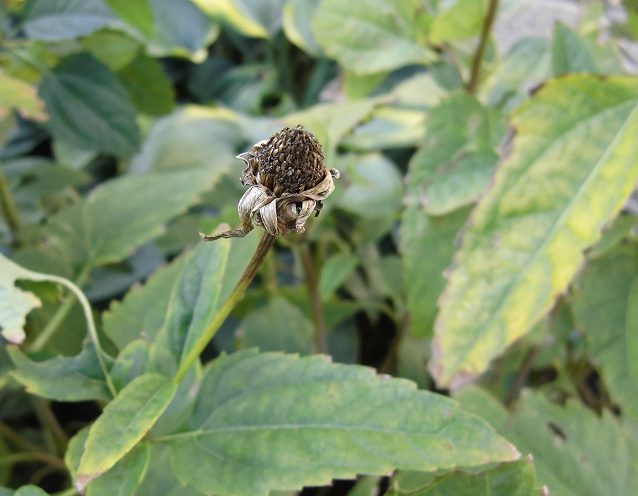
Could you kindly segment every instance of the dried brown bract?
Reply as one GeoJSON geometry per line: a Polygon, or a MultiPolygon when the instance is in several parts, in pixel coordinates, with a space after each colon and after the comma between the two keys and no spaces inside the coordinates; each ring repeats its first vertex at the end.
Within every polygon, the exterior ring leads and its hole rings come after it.
{"type": "Polygon", "coordinates": [[[245,162],[246,166],[240,179],[242,184],[249,187],[238,203],[238,211],[242,224],[241,228],[214,235],[200,234],[204,240],[213,240],[221,238],[242,237],[252,230],[255,225],[262,225],[272,236],[304,231],[306,221],[314,211],[318,215],[322,207],[322,203],[334,190],[333,178],[339,178],[339,172],[335,169],[328,169],[323,166],[324,157],[321,145],[314,135],[299,125],[295,128],[284,128],[269,139],[257,143],[248,151],[236,156],[245,162]]]}

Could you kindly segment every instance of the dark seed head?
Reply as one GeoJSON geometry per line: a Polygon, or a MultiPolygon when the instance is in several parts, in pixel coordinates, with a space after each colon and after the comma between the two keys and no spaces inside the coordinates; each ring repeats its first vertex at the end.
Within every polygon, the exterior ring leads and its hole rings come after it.
{"type": "Polygon", "coordinates": [[[314,187],[324,179],[325,170],[323,164],[324,158],[321,145],[314,135],[306,130],[301,125],[294,128],[285,128],[271,137],[267,142],[254,152],[259,174],[259,182],[273,192],[275,196],[280,196],[284,193],[296,194],[314,187]]]}

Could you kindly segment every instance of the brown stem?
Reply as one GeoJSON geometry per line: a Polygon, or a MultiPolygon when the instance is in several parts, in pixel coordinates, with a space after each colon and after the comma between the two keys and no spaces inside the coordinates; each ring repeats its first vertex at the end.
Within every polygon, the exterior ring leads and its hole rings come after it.
{"type": "Polygon", "coordinates": [[[466,89],[471,95],[475,95],[479,84],[481,68],[482,62],[485,54],[490,33],[495,19],[499,4],[499,0],[490,0],[487,13],[483,25],[479,45],[472,62],[471,73],[470,79],[466,85],[466,89]]]}
{"type": "Polygon", "coordinates": [[[227,300],[217,312],[212,320],[186,356],[181,360],[181,364],[176,374],[175,379],[176,382],[181,382],[190,368],[195,362],[219,329],[230,313],[235,306],[243,296],[245,291],[256,274],[262,262],[272,246],[274,245],[276,238],[268,233],[265,233],[242,276],[227,300]]]}
{"type": "Polygon", "coordinates": [[[327,333],[323,309],[318,289],[318,276],[307,244],[299,244],[299,253],[304,272],[310,298],[315,330],[315,342],[317,350],[321,353],[328,353],[326,333],[327,333]]]}

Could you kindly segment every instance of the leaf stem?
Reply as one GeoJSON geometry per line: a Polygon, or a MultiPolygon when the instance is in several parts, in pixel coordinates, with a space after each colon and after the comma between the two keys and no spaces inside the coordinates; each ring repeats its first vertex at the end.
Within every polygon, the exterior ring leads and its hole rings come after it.
{"type": "Polygon", "coordinates": [[[490,0],[487,13],[483,25],[479,45],[473,59],[471,69],[471,75],[466,87],[467,90],[471,95],[475,95],[477,90],[480,78],[481,67],[486,50],[489,37],[498,10],[499,0],[490,0]]]}
{"type": "Polygon", "coordinates": [[[24,437],[13,429],[8,425],[3,422],[0,422],[0,435],[17,447],[26,451],[39,451],[41,448],[24,437]]]}
{"type": "MultiPolygon", "coordinates": [[[[88,333],[95,347],[96,354],[100,368],[106,380],[107,386],[113,397],[117,396],[117,391],[109,374],[105,359],[106,355],[100,344],[90,305],[86,297],[78,285],[82,285],[87,281],[92,267],[90,264],[86,264],[82,269],[76,279],[77,285],[70,281],[62,277],[30,271],[26,271],[31,279],[38,281],[49,281],[57,283],[67,287],[75,296],[78,300],[82,308],[87,323],[88,333]]],[[[33,344],[31,351],[37,351],[37,346],[43,347],[48,341],[71,308],[73,300],[69,295],[52,320],[58,317],[58,321],[51,331],[48,326],[33,344]],[[46,333],[47,335],[46,339],[41,337],[46,333]],[[62,312],[61,318],[57,316],[62,312]]]]}
{"type": "MultiPolygon", "coordinates": [[[[71,310],[75,301],[75,299],[72,294],[68,294],[51,319],[47,323],[44,329],[36,338],[30,346],[28,351],[35,352],[40,352],[48,343],[71,310]]],[[[90,274],[91,268],[87,263],[80,271],[78,275],[75,279],[75,286],[82,287],[86,283],[90,274]]]]}
{"type": "Polygon", "coordinates": [[[310,298],[315,330],[315,342],[317,350],[321,353],[328,353],[326,334],[326,327],[322,304],[318,289],[318,276],[307,244],[303,243],[298,246],[298,251],[303,268],[310,298]]]}
{"type": "Polygon", "coordinates": [[[17,239],[20,226],[20,220],[18,211],[14,199],[12,195],[2,167],[0,167],[0,202],[4,216],[5,216],[8,225],[13,235],[14,239],[17,239]]]}
{"type": "Polygon", "coordinates": [[[0,466],[10,464],[12,464],[39,461],[48,464],[66,472],[67,469],[62,459],[56,456],[41,451],[29,452],[11,454],[6,456],[0,457],[0,466]]]}
{"type": "Polygon", "coordinates": [[[200,337],[182,361],[174,379],[178,383],[182,381],[186,374],[193,365],[224,322],[235,306],[242,298],[250,283],[256,274],[262,262],[277,238],[265,232],[254,254],[243,274],[233,290],[229,297],[215,315],[200,337]]]}
{"type": "Polygon", "coordinates": [[[54,450],[53,451],[59,454],[63,454],[66,450],[68,442],[68,437],[60,425],[52,410],[48,401],[42,398],[33,396],[33,402],[35,411],[38,418],[43,427],[50,433],[54,450]]]}

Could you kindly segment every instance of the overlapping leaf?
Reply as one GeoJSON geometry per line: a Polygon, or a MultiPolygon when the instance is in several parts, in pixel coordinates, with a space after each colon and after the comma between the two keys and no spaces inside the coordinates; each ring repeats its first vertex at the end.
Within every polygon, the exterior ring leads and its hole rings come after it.
{"type": "Polygon", "coordinates": [[[173,463],[179,478],[203,491],[223,495],[262,496],[275,489],[293,490],[305,485],[329,484],[332,478],[353,478],[357,473],[384,474],[395,468],[427,470],[516,459],[519,455],[513,447],[493,433],[479,418],[466,414],[447,398],[416,389],[415,385],[407,381],[379,377],[369,368],[332,364],[323,357],[299,358],[295,356],[248,351],[218,358],[206,372],[188,430],[173,437],[173,463]]]}
{"type": "Polygon", "coordinates": [[[589,76],[572,76],[550,82],[514,114],[513,123],[517,129],[513,153],[501,166],[489,191],[474,212],[447,286],[437,324],[430,370],[441,387],[456,387],[486,370],[491,360],[531,329],[571,281],[582,261],[582,251],[597,240],[602,226],[613,219],[629,196],[638,176],[638,144],[634,138],[638,130],[638,79],[627,77],[601,79],[589,76]]]}

